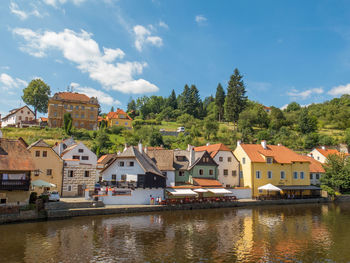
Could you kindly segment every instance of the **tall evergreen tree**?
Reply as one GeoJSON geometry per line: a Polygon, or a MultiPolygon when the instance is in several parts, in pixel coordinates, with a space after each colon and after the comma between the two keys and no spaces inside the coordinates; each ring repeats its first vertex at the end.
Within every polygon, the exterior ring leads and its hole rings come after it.
{"type": "Polygon", "coordinates": [[[228,84],[227,93],[224,106],[225,110],[225,119],[228,121],[234,122],[235,126],[239,118],[239,114],[243,111],[247,103],[247,96],[245,96],[246,90],[245,91],[245,86],[243,81],[243,77],[240,73],[238,69],[236,68],[233,75],[232,74],[228,84]]]}
{"type": "Polygon", "coordinates": [[[176,94],[174,90],[175,89],[173,89],[168,99],[168,106],[169,106],[173,109],[177,109],[178,106],[176,94]]]}
{"type": "Polygon", "coordinates": [[[184,113],[186,113],[190,114],[191,110],[191,95],[189,86],[186,84],[183,91],[179,97],[179,106],[180,110],[184,113]]]}
{"type": "Polygon", "coordinates": [[[199,92],[195,85],[191,85],[190,92],[190,101],[189,106],[190,104],[189,111],[190,109],[190,114],[196,118],[199,118],[202,110],[202,102],[200,97],[199,92]]]}
{"type": "Polygon", "coordinates": [[[136,103],[134,99],[131,99],[127,106],[127,112],[137,111],[136,110],[136,103]]]}
{"type": "Polygon", "coordinates": [[[219,83],[217,87],[215,99],[215,103],[218,113],[218,119],[220,122],[224,115],[224,110],[225,96],[225,92],[221,84],[219,83]]]}
{"type": "Polygon", "coordinates": [[[114,112],[114,106],[112,106],[110,110],[110,112],[114,112]]]}

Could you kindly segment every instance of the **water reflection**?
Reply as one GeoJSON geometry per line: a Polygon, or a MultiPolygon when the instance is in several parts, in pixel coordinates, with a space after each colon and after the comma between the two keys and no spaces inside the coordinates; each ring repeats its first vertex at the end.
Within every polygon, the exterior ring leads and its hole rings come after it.
{"type": "Polygon", "coordinates": [[[350,256],[348,252],[350,241],[350,205],[345,203],[340,205],[298,205],[294,206],[207,210],[183,211],[117,216],[86,217],[69,220],[7,225],[0,226],[0,262],[237,262],[350,262],[350,256]]]}

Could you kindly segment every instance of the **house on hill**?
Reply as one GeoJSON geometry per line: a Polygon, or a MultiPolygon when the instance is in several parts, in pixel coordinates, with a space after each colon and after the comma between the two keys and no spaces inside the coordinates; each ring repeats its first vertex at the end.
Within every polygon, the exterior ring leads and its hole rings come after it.
{"type": "Polygon", "coordinates": [[[348,153],[344,153],[339,151],[336,149],[328,149],[324,146],[320,147],[322,148],[316,148],[312,150],[309,154],[309,156],[322,163],[326,163],[328,156],[333,154],[340,155],[350,156],[348,153]]]}
{"type": "Polygon", "coordinates": [[[109,112],[106,117],[106,120],[108,124],[108,127],[117,126],[124,127],[127,129],[132,129],[132,118],[125,112],[121,109],[118,108],[115,112],[109,112]]]}
{"type": "Polygon", "coordinates": [[[21,128],[23,127],[34,126],[36,125],[35,116],[34,112],[27,106],[22,106],[24,107],[17,108],[10,111],[6,116],[1,119],[1,127],[17,127],[21,128]]]}
{"type": "Polygon", "coordinates": [[[195,147],[194,149],[196,152],[207,151],[214,160],[218,165],[218,170],[217,168],[218,176],[218,180],[224,187],[228,187],[239,186],[239,162],[230,149],[226,145],[219,143],[221,144],[214,144],[212,145],[208,144],[205,146],[195,147]]]}
{"type": "Polygon", "coordinates": [[[29,200],[30,192],[31,175],[34,171],[36,169],[31,154],[27,148],[27,144],[21,138],[17,140],[2,138],[0,136],[0,205],[23,205],[28,204],[29,200]]]}
{"type": "Polygon", "coordinates": [[[306,159],[310,161],[310,183],[312,185],[320,186],[321,184],[320,180],[322,176],[325,172],[325,170],[322,165],[322,163],[309,156],[304,156],[306,159]]]}

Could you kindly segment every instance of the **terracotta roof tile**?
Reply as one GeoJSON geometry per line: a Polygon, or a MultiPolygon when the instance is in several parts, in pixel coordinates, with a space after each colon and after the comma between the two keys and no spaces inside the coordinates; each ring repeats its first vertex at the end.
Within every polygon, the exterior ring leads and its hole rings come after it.
{"type": "Polygon", "coordinates": [[[325,171],[322,165],[322,163],[309,156],[303,156],[306,160],[310,161],[310,168],[309,166],[310,173],[324,173],[325,171]]]}
{"type": "Polygon", "coordinates": [[[327,149],[317,148],[315,149],[321,153],[321,154],[327,158],[329,156],[327,155],[334,154],[338,154],[336,155],[345,154],[346,156],[350,155],[347,153],[342,153],[340,152],[336,149],[327,149]]]}
{"type": "Polygon", "coordinates": [[[60,99],[72,101],[76,101],[89,102],[90,100],[90,99],[87,95],[79,93],[69,92],[59,92],[54,95],[55,96],[57,95],[60,99]]]}
{"type": "Polygon", "coordinates": [[[171,171],[175,170],[174,165],[174,154],[173,150],[167,150],[163,149],[157,150],[149,150],[149,148],[148,146],[147,153],[147,154],[156,164],[161,171],[171,171]]]}
{"type": "Polygon", "coordinates": [[[263,157],[273,157],[274,161],[278,163],[289,164],[293,162],[309,162],[305,158],[286,147],[285,146],[267,145],[267,149],[264,149],[261,144],[240,144],[243,149],[247,154],[252,162],[258,162],[262,163],[266,162],[265,158],[263,157]]]}
{"type": "Polygon", "coordinates": [[[202,187],[223,187],[221,183],[218,181],[214,179],[205,179],[197,178],[193,178],[194,184],[202,187]]]}
{"type": "Polygon", "coordinates": [[[225,145],[221,143],[218,144],[215,144],[206,146],[202,146],[196,147],[193,149],[197,152],[203,151],[207,151],[210,154],[213,159],[219,151],[230,151],[231,153],[231,149],[230,149],[225,145]]]}
{"type": "Polygon", "coordinates": [[[116,109],[118,110],[114,112],[110,112],[107,114],[107,118],[110,119],[120,119],[119,115],[125,115],[126,118],[130,120],[132,120],[132,119],[126,112],[121,109],[116,109]]]}

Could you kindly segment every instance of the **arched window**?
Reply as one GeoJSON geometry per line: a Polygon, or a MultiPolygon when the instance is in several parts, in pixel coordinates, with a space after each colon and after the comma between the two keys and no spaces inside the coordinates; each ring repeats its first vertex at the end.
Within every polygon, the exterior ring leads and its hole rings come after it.
{"type": "Polygon", "coordinates": [[[199,175],[203,175],[203,169],[199,169],[199,175]]]}

